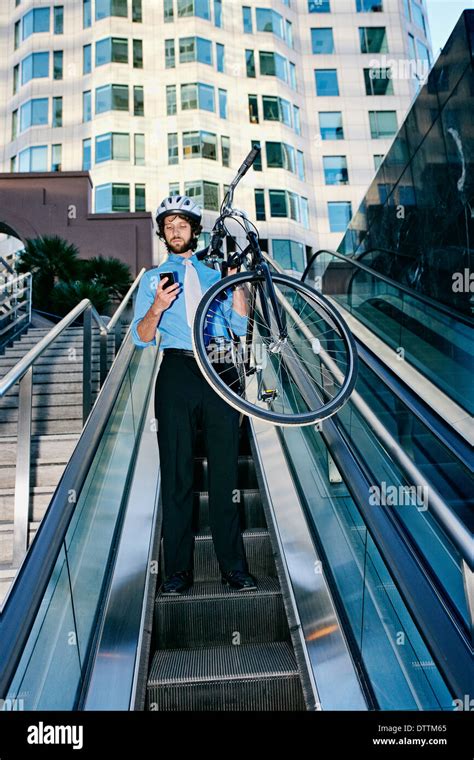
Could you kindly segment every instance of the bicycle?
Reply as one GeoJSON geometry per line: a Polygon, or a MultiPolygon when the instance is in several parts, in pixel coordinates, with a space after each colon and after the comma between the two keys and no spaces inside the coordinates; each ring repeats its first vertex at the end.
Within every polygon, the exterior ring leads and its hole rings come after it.
{"type": "Polygon", "coordinates": [[[219,215],[212,229],[209,246],[198,257],[221,271],[221,278],[203,296],[197,308],[192,331],[193,350],[200,369],[207,381],[224,400],[243,414],[280,426],[314,424],[336,413],[347,401],[355,385],[357,373],[357,352],[351,332],[334,306],[320,292],[290,276],[272,272],[260,248],[257,229],[245,212],[233,207],[234,189],[258,156],[261,147],[255,145],[241,165],[222,202],[219,215]],[[224,321],[224,329],[216,329],[215,322],[222,324],[224,311],[222,305],[231,295],[235,286],[243,286],[247,308],[246,328],[244,335],[238,335],[229,318],[224,321]],[[245,230],[247,246],[226,256],[222,250],[223,238],[231,236],[225,224],[228,219],[235,219],[245,230]],[[227,275],[227,269],[245,267],[245,271],[227,275]]]}

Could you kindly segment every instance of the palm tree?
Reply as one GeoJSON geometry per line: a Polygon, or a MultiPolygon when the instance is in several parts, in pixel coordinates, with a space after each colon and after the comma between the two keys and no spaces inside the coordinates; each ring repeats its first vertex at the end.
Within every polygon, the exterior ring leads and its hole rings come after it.
{"type": "Polygon", "coordinates": [[[49,310],[51,294],[56,283],[60,281],[67,282],[73,281],[79,275],[80,263],[78,256],[79,252],[76,246],[56,235],[54,236],[45,236],[33,239],[27,239],[25,249],[18,254],[16,268],[19,273],[31,272],[33,276],[33,307],[40,309],[49,310]]]}
{"type": "Polygon", "coordinates": [[[51,307],[58,316],[64,316],[83,299],[89,299],[99,313],[103,313],[109,303],[109,294],[106,288],[98,283],[86,282],[78,280],[74,282],[58,282],[54,287],[50,295],[50,299],[51,307]]]}
{"type": "Polygon", "coordinates": [[[81,267],[81,278],[93,283],[102,285],[108,292],[110,297],[113,299],[121,300],[128,290],[132,282],[132,280],[129,267],[118,259],[113,257],[109,258],[99,256],[80,261],[81,267]]]}

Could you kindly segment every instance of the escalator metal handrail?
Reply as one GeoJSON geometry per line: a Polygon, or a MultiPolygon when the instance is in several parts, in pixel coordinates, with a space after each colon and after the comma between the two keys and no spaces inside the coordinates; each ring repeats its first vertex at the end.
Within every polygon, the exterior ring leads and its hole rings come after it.
{"type": "MultiPolygon", "coordinates": [[[[301,281],[305,281],[313,263],[318,256],[325,253],[331,255],[347,263],[348,262],[356,268],[369,274],[376,279],[392,287],[401,291],[414,299],[451,318],[462,322],[467,326],[472,328],[474,325],[474,321],[464,314],[452,309],[444,304],[435,300],[430,297],[420,293],[397,281],[348,256],[329,249],[318,249],[311,257],[301,277],[301,281]]],[[[374,248],[366,250],[364,253],[380,250],[393,253],[387,249],[374,248]]]]}
{"type": "MultiPolygon", "coordinates": [[[[474,571],[474,558],[472,550],[472,538],[470,532],[461,520],[453,512],[424,476],[418,468],[402,449],[396,440],[373,412],[358,392],[354,390],[351,396],[351,402],[360,413],[402,471],[408,482],[427,485],[428,500],[433,512],[440,526],[456,548],[470,569],[474,571]]],[[[335,363],[326,355],[322,355],[322,359],[330,371],[337,377],[341,374],[335,363]]],[[[263,253],[264,258],[278,271],[283,271],[267,254],[263,253]]],[[[307,330],[303,322],[300,329],[307,330]]],[[[314,336],[308,334],[309,340],[314,336]]]]}
{"type": "Polygon", "coordinates": [[[2,608],[0,618],[0,698],[6,699],[9,685],[27,642],[76,507],[79,500],[71,501],[69,497],[72,491],[80,493],[97,450],[135,349],[129,330],[97,399],[74,451],[67,465],[33,541],[20,567],[2,608]]]}

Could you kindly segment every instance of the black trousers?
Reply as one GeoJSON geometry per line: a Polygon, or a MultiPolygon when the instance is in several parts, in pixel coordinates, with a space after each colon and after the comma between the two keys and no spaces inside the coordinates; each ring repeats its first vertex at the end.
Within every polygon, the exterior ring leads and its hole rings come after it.
{"type": "Polygon", "coordinates": [[[233,569],[248,570],[240,526],[237,492],[239,433],[239,412],[226,403],[211,387],[203,377],[194,358],[184,354],[164,353],[155,388],[155,414],[158,424],[158,437],[161,471],[163,518],[162,529],[165,573],[168,577],[179,570],[193,570],[194,535],[192,523],[193,499],[194,453],[197,429],[202,428],[208,463],[208,478],[210,525],[216,554],[221,570],[227,572],[233,569]]]}

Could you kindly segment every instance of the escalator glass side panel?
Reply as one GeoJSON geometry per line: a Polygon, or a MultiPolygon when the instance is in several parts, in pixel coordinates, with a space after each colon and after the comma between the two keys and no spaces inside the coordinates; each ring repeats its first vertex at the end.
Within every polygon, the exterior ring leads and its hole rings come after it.
{"type": "Polygon", "coordinates": [[[126,371],[116,400],[92,464],[80,491],[69,490],[70,498],[78,502],[66,533],[58,559],[26,646],[9,689],[9,698],[23,699],[24,709],[45,710],[51,709],[68,710],[74,709],[82,689],[89,651],[102,604],[113,552],[122,521],[130,470],[133,466],[135,448],[142,416],[156,360],[156,352],[135,349],[126,371]]]}
{"type": "Polygon", "coordinates": [[[281,428],[281,434],[292,468],[294,479],[317,538],[318,548],[324,558],[321,568],[315,568],[315,572],[323,572],[330,579],[350,629],[350,637],[356,650],[355,656],[359,659],[368,678],[379,710],[427,710],[452,709],[452,697],[431,657],[418,629],[395,586],[389,572],[368,532],[363,518],[344,481],[344,474],[338,471],[317,429],[306,427],[301,429],[281,428]],[[430,662],[430,668],[421,666],[430,662]]]}
{"type": "Polygon", "coordinates": [[[345,310],[349,312],[361,323],[393,349],[400,357],[418,370],[450,398],[470,413],[474,413],[474,397],[472,393],[472,379],[474,368],[474,330],[467,318],[462,321],[454,315],[452,317],[395,286],[385,282],[373,274],[356,268],[349,258],[345,262],[325,252],[316,258],[305,280],[329,295],[345,310]]]}
{"type": "Polygon", "coordinates": [[[464,587],[461,556],[439,525],[429,506],[430,489],[435,490],[463,523],[473,530],[473,510],[474,474],[424,426],[380,379],[361,361],[356,389],[422,474],[427,484],[409,483],[398,465],[388,456],[383,444],[376,436],[362,415],[349,403],[338,413],[337,419],[358,456],[366,465],[371,485],[367,503],[375,509],[385,510],[396,519],[431,569],[434,578],[447,595],[462,625],[469,631],[470,619],[464,587]]]}

